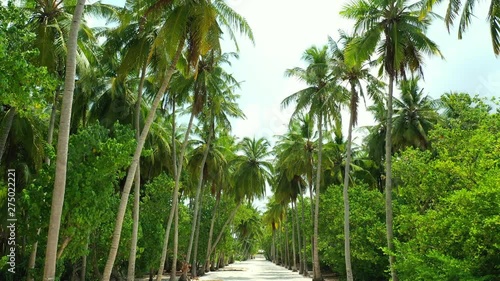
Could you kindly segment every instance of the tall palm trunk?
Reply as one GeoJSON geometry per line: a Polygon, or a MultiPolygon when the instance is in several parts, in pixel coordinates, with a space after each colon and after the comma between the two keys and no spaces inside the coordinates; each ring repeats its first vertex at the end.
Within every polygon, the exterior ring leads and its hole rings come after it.
{"type": "Polygon", "coordinates": [[[283,221],[285,236],[285,266],[287,269],[291,269],[289,254],[290,256],[289,249],[289,241],[288,230],[287,221],[286,221],[288,218],[286,207],[285,208],[285,220],[283,221]]]}
{"type": "MultiPolygon", "coordinates": [[[[392,158],[391,160],[392,152],[392,121],[393,109],[392,105],[393,93],[394,75],[390,75],[389,80],[389,92],[387,102],[386,140],[385,147],[386,153],[385,157],[386,163],[386,218],[387,240],[388,249],[392,253],[394,252],[393,235],[393,220],[392,197],[392,158]]],[[[390,253],[389,258],[392,280],[397,281],[399,280],[394,266],[395,262],[395,256],[390,253]]]]}
{"type": "Polygon", "coordinates": [[[170,277],[170,281],[175,281],[176,279],[176,267],[177,263],[178,247],[178,236],[179,216],[179,202],[176,202],[175,206],[174,229],[174,240],[173,245],[174,243],[173,254],[172,263],[170,277]]]}
{"type": "Polygon", "coordinates": [[[288,255],[289,255],[288,246],[288,228],[286,225],[286,216],[284,216],[283,221],[283,229],[285,232],[285,242],[284,246],[285,250],[284,261],[283,259],[284,264],[283,265],[284,267],[289,269],[288,255]]]}
{"type": "Polygon", "coordinates": [[[220,192],[216,194],[216,200],[214,208],[212,214],[211,224],[209,232],[208,242],[207,243],[206,258],[204,262],[204,272],[208,271],[209,268],[207,268],[209,263],[209,253],[212,245],[213,233],[216,218],[219,204],[220,202],[220,196],[221,196],[220,192]]]}
{"type": "MultiPolygon", "coordinates": [[[[311,222],[310,229],[313,230],[314,228],[314,205],[313,192],[312,181],[309,187],[310,210],[310,216],[311,222]]],[[[311,250],[310,254],[311,260],[313,263],[313,269],[312,267],[313,273],[313,277],[314,275],[315,270],[314,263],[314,235],[312,230],[312,233],[310,237],[311,246],[311,250]]]]}
{"type": "Polygon", "coordinates": [[[30,270],[34,269],[36,260],[38,244],[38,238],[40,234],[41,230],[41,228],[38,228],[37,233],[37,240],[34,242],[32,251],[30,255],[28,267],[28,269],[29,267],[27,280],[29,281],[33,281],[34,280],[31,274],[30,270]]]}
{"type": "Polygon", "coordinates": [[[309,272],[307,264],[307,256],[306,251],[307,241],[305,233],[305,209],[304,198],[303,194],[300,194],[300,196],[302,208],[301,207],[302,213],[302,223],[303,227],[302,228],[303,246],[302,250],[303,254],[304,264],[303,263],[304,269],[303,276],[305,277],[309,277],[309,272]]]}
{"type": "Polygon", "coordinates": [[[158,107],[176,69],[177,62],[181,54],[184,44],[184,40],[181,40],[177,48],[177,51],[169,68],[166,73],[161,86],[151,106],[151,108],[145,121],[132,161],[131,165],[128,170],[126,181],[123,188],[112,240],[109,254],[103,274],[102,281],[109,281],[118,250],[124,217],[131,188],[135,175],[144,144],[156,114],[156,110],[158,107]]]}
{"type": "Polygon", "coordinates": [[[51,211],[47,241],[43,279],[45,281],[51,281],[55,279],[56,269],[57,248],[59,237],[60,224],[63,206],[66,180],[69,135],[70,127],[72,103],[75,84],[76,64],[77,42],[80,25],[84,10],[85,0],[78,0],[75,9],[70,28],[67,45],[67,54],[65,80],[64,92],[62,104],[57,147],[56,169],[55,174],[54,189],[52,195],[51,211]]]}
{"type": "MultiPolygon", "coordinates": [[[[185,133],[185,137],[182,145],[178,163],[174,162],[174,171],[176,176],[174,189],[172,197],[172,207],[170,212],[163,243],[162,255],[159,268],[157,277],[157,281],[161,281],[161,276],[163,272],[165,262],[168,249],[168,244],[170,231],[176,210],[178,202],[178,197],[180,181],[180,176],[182,172],[183,160],[187,145],[194,118],[194,112],[192,112],[190,118],[188,125],[187,131],[185,133]]],[[[178,246],[174,244],[174,249],[178,246]]],[[[176,260],[176,257],[173,258],[176,260]]]]}
{"type": "Polygon", "coordinates": [[[274,226],[274,222],[273,221],[272,232],[272,239],[271,254],[271,258],[273,263],[276,263],[276,248],[275,235],[276,231],[274,226]]]}
{"type": "Polygon", "coordinates": [[[292,220],[292,256],[293,254],[292,261],[292,271],[295,272],[297,271],[297,266],[296,268],[297,263],[296,256],[296,251],[295,240],[296,242],[295,235],[295,229],[294,224],[295,226],[295,221],[293,209],[293,202],[292,204],[292,208],[291,212],[292,220]]]}
{"type": "Polygon", "coordinates": [[[302,242],[301,244],[300,226],[297,208],[296,199],[295,201],[291,203],[294,205],[294,210],[293,208],[294,213],[297,230],[297,239],[298,245],[297,243],[297,248],[299,255],[299,274],[303,274],[304,270],[304,258],[302,254],[301,248],[302,242]]]}
{"type": "Polygon", "coordinates": [[[207,256],[210,257],[210,255],[214,252],[215,252],[216,247],[221,239],[225,229],[233,220],[238,210],[242,203],[241,201],[240,201],[227,219],[222,227],[220,232],[212,246],[212,247],[209,253],[207,253],[207,256]]]}
{"type": "MultiPolygon", "coordinates": [[[[199,210],[197,216],[197,224],[195,237],[194,246],[194,251],[193,258],[191,275],[192,277],[196,277],[197,275],[197,267],[198,246],[200,229],[201,221],[201,210],[199,210]]],[[[201,196],[200,199],[200,203],[199,208],[203,207],[202,206],[203,196],[201,196]]]]}
{"type": "Polygon", "coordinates": [[[348,131],[348,135],[346,151],[345,171],[344,176],[343,196],[344,206],[344,244],[346,273],[347,277],[347,281],[353,281],[353,276],[351,262],[350,237],[350,212],[348,195],[348,191],[350,175],[350,166],[352,155],[352,132],[356,117],[354,111],[353,106],[357,106],[357,94],[353,84],[351,84],[351,102],[350,100],[351,110],[348,131]]]}
{"type": "MultiPolygon", "coordinates": [[[[211,127],[201,163],[200,168],[200,173],[195,198],[195,204],[191,232],[189,244],[186,257],[186,261],[189,263],[190,261],[192,249],[193,244],[196,230],[197,230],[197,226],[198,214],[200,206],[200,196],[202,188],[203,182],[204,167],[207,159],[211,143],[213,131],[212,129],[213,125],[213,120],[210,126],[211,127]]],[[[187,281],[187,272],[182,273],[187,281]]]]}
{"type": "MultiPolygon", "coordinates": [[[[85,281],[86,277],[87,265],[87,261],[88,253],[86,253],[82,258],[82,264],[80,274],[80,279],[81,281],[85,281]]],[[[85,246],[85,251],[87,252],[89,248],[90,238],[90,234],[89,236],[88,234],[87,239],[85,246]]]]}
{"type": "MultiPolygon", "coordinates": [[[[190,240],[186,257],[187,262],[191,261],[190,260],[191,254],[195,234],[197,226],[197,215],[199,211],[200,206],[199,202],[202,188],[203,184],[204,168],[208,155],[211,143],[213,132],[211,128],[209,134],[207,141],[202,160],[200,167],[200,171],[197,188],[195,198],[194,215],[192,224],[190,240]]],[[[210,126],[213,127],[213,125],[210,126]]]]}
{"type": "Polygon", "coordinates": [[[318,236],[319,214],[320,194],[321,176],[322,170],[321,166],[322,162],[322,118],[322,114],[320,111],[318,118],[318,131],[319,135],[318,138],[318,161],[317,165],[316,186],[316,192],[314,217],[313,238],[313,266],[314,268],[313,281],[321,281],[323,280],[320,268],[319,254],[318,245],[318,236]]]}
{"type": "MultiPolygon", "coordinates": [[[[127,275],[127,281],[135,281],[135,271],[136,255],[138,235],[139,221],[139,215],[140,207],[139,209],[140,193],[140,163],[138,163],[135,178],[134,196],[133,211],[133,225],[129,258],[128,270],[127,275]]],[[[138,92],[137,99],[135,106],[135,125],[136,141],[139,142],[140,134],[140,110],[142,98],[142,94],[146,71],[147,64],[145,62],[141,70],[140,83],[138,88],[138,92]]]]}
{"type": "Polygon", "coordinates": [[[16,109],[15,107],[11,107],[7,113],[5,117],[5,125],[3,126],[0,138],[0,163],[3,156],[5,149],[9,133],[12,126],[13,120],[16,113],[16,109]]]}
{"type": "MultiPolygon", "coordinates": [[[[47,141],[48,145],[52,145],[53,139],[53,135],[55,126],[55,122],[57,113],[57,101],[58,91],[56,91],[54,95],[53,104],[52,102],[51,111],[51,115],[50,117],[48,130],[47,141]]],[[[50,165],[50,159],[48,155],[47,155],[45,160],[45,164],[50,165]]]]}
{"type": "MultiPolygon", "coordinates": [[[[53,135],[57,110],[57,98],[58,94],[56,90],[51,108],[51,116],[50,116],[48,132],[47,137],[47,144],[52,146],[53,139],[53,135]]],[[[42,229],[38,227],[37,234],[37,240],[34,242],[28,265],[29,271],[28,269],[28,274],[27,281],[33,281],[30,270],[34,270],[35,266],[36,259],[38,247],[38,238],[42,229]]],[[[51,161],[49,156],[47,155],[45,159],[46,165],[50,166],[51,161]]]]}

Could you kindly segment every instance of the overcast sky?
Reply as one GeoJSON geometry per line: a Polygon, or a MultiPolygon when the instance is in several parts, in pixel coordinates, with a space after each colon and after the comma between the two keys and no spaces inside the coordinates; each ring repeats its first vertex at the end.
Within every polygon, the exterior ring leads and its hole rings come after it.
{"type": "MultiPolygon", "coordinates": [[[[313,45],[326,45],[328,34],[337,40],[339,28],[350,32],[354,23],[339,16],[339,12],[348,1],[314,0],[305,1],[293,0],[229,0],[228,3],[240,14],[246,18],[254,33],[256,42],[255,46],[243,38],[239,40],[240,50],[240,59],[234,62],[232,70],[235,77],[244,81],[241,93],[240,104],[248,118],[235,122],[234,131],[237,136],[253,136],[271,138],[275,135],[284,133],[292,109],[280,110],[280,103],[285,97],[305,87],[292,78],[285,78],[283,74],[287,68],[304,65],[300,58],[305,49],[313,45]]],[[[446,60],[435,58],[426,58],[424,70],[425,80],[421,85],[426,93],[436,98],[445,92],[454,91],[462,91],[487,96],[500,93],[500,60],[494,56],[490,41],[489,29],[486,22],[487,6],[483,1],[476,11],[477,17],[462,40],[458,40],[455,30],[449,35],[443,22],[435,21],[427,35],[438,44],[446,60]]],[[[368,113],[364,112],[360,116],[360,126],[371,124],[372,120],[368,113]]],[[[440,9],[439,13],[444,15],[444,10],[440,9]]],[[[348,126],[346,120],[344,126],[348,126]]]]}
{"type": "MultiPolygon", "coordinates": [[[[284,78],[285,69],[297,66],[306,67],[300,59],[304,50],[314,45],[320,46],[327,43],[327,36],[338,39],[338,30],[352,31],[353,22],[340,17],[339,12],[348,1],[318,0],[227,0],[226,2],[238,13],[245,17],[253,31],[255,39],[255,45],[245,38],[239,38],[240,60],[233,60],[232,65],[228,70],[238,81],[243,81],[242,89],[238,92],[241,96],[239,104],[247,116],[246,120],[236,120],[233,125],[234,133],[239,137],[265,137],[272,141],[274,136],[285,132],[293,108],[281,110],[280,102],[289,95],[306,86],[291,78],[284,78]]],[[[445,58],[426,58],[424,69],[425,80],[421,84],[425,93],[437,98],[443,93],[451,91],[461,91],[484,96],[491,96],[500,93],[500,59],[495,57],[492,50],[488,24],[486,20],[489,1],[479,3],[476,9],[476,17],[462,40],[458,40],[455,29],[449,35],[443,22],[436,19],[427,35],[438,44],[445,58]]],[[[359,127],[372,124],[372,118],[364,109],[364,104],[361,104],[359,127]]],[[[235,51],[233,43],[226,40],[223,44],[223,52],[235,51]]],[[[123,5],[124,0],[108,0],[116,5],[123,5]]],[[[436,10],[439,15],[444,15],[444,6],[436,10]]],[[[87,19],[92,24],[96,24],[95,20],[87,19]]],[[[343,127],[347,127],[346,120],[343,127]]]]}
{"type": "MultiPolygon", "coordinates": [[[[239,81],[243,81],[239,105],[247,116],[246,120],[238,120],[233,123],[234,134],[241,138],[246,137],[264,137],[273,142],[273,136],[285,133],[293,107],[282,111],[279,104],[285,97],[303,88],[304,85],[291,78],[284,78],[284,70],[297,66],[305,67],[300,58],[305,49],[313,45],[326,45],[328,34],[336,40],[339,28],[350,32],[354,23],[339,16],[339,12],[347,1],[319,0],[228,0],[229,5],[247,20],[253,31],[255,38],[255,47],[250,41],[243,38],[238,40],[240,48],[240,60],[234,60],[229,70],[239,81]]],[[[443,22],[435,21],[427,35],[438,44],[445,58],[426,58],[424,70],[425,80],[421,85],[426,93],[436,98],[448,91],[461,91],[484,96],[491,96],[500,94],[500,59],[495,58],[492,50],[488,26],[486,20],[488,3],[482,2],[477,6],[476,13],[477,17],[462,40],[457,39],[456,30],[448,34],[443,22]]],[[[372,119],[361,104],[359,127],[372,124],[372,119]]],[[[234,51],[233,44],[227,42],[223,44],[224,52],[234,51]]],[[[265,202],[259,200],[255,203],[261,210],[265,202]]],[[[445,9],[438,9],[438,14],[443,15],[445,9]]],[[[360,143],[361,139],[359,131],[356,142],[360,143]]],[[[344,121],[344,131],[348,121],[344,121]]]]}

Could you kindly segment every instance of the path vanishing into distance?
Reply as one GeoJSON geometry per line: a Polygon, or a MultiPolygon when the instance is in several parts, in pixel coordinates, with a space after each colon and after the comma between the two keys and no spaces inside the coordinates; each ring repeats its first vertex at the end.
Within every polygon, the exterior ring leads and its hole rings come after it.
{"type": "Polygon", "coordinates": [[[268,261],[261,255],[257,255],[255,259],[240,262],[236,262],[216,271],[207,273],[207,274],[199,278],[199,280],[210,281],[241,281],[250,280],[255,281],[278,280],[311,281],[311,278],[307,278],[303,277],[296,272],[292,272],[292,271],[268,261]]]}

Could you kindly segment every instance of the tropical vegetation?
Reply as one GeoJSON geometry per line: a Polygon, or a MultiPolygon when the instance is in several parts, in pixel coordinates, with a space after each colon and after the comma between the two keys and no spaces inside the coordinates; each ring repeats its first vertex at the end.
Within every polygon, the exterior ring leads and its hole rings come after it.
{"type": "MultiPolygon", "coordinates": [[[[431,10],[441,1],[355,0],[345,5],[339,15],[352,20],[353,34],[341,30],[322,45],[312,45],[303,51],[301,64],[283,70],[286,79],[295,79],[302,85],[281,101],[281,109],[290,108],[292,113],[284,133],[271,138],[235,135],[234,121],[246,117],[239,100],[244,78],[232,72],[232,64],[241,54],[226,50],[224,40],[231,41],[238,52],[238,40],[254,41],[254,35],[247,21],[222,0],[126,1],[124,7],[80,1],[30,0],[0,4],[0,168],[3,173],[0,182],[0,280],[16,281],[55,280],[187,280],[263,252],[266,259],[316,281],[334,278],[341,280],[441,280],[500,281],[500,105],[497,100],[461,92],[430,93],[425,90],[424,63],[429,56],[444,57],[427,32],[437,15],[431,10]],[[356,129],[363,105],[373,118],[373,125],[356,129]],[[90,17],[106,19],[106,27],[90,27],[87,22],[90,17]]],[[[450,27],[464,4],[459,27],[459,37],[470,23],[475,0],[464,3],[451,1],[444,21],[450,27]]],[[[493,0],[488,15],[495,55],[499,51],[499,4],[493,0]]]]}

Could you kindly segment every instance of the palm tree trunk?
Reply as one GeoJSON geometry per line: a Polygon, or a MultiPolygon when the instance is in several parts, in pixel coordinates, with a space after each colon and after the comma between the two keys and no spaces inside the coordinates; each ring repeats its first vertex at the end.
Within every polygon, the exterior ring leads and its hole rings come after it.
{"type": "Polygon", "coordinates": [[[208,258],[214,252],[218,243],[222,237],[223,234],[225,229],[233,220],[236,214],[236,213],[241,205],[242,202],[240,201],[232,212],[229,217],[226,221],[222,227],[220,232],[212,247],[210,252],[208,253],[207,254],[208,258]]]}
{"type": "Polygon", "coordinates": [[[352,155],[352,132],[356,116],[355,115],[353,108],[357,104],[356,100],[357,94],[355,90],[354,85],[351,84],[351,110],[349,122],[347,143],[346,152],[345,170],[344,177],[343,195],[344,207],[344,241],[345,261],[347,281],[353,281],[353,275],[351,263],[350,236],[350,212],[348,195],[348,191],[350,175],[350,166],[352,155]]]}
{"type": "MultiPolygon", "coordinates": [[[[310,226],[312,231],[314,228],[314,211],[313,188],[313,184],[312,177],[309,184],[309,191],[310,207],[310,211],[311,224],[310,226]]],[[[315,272],[314,261],[314,236],[312,233],[310,237],[311,247],[311,260],[313,263],[313,269],[312,267],[313,272],[313,276],[315,275],[314,272],[315,272]]],[[[312,162],[312,157],[311,160],[312,162]]]]}
{"type": "Polygon", "coordinates": [[[295,220],[297,229],[297,243],[298,241],[297,247],[299,255],[299,274],[303,274],[304,270],[303,263],[303,257],[301,249],[302,242],[301,244],[300,230],[297,207],[296,201],[295,201],[291,203],[294,205],[293,214],[295,216],[295,220]]]}
{"type": "Polygon", "coordinates": [[[123,221],[130,191],[135,175],[144,144],[156,114],[156,111],[175,71],[177,62],[181,54],[184,44],[184,40],[181,40],[178,46],[177,51],[171,64],[165,76],[161,86],[152,104],[144,125],[142,132],[133,157],[131,165],[128,171],[125,184],[123,189],[114,230],[113,237],[110,250],[104,271],[102,281],[109,281],[114,263],[117,253],[121,235],[123,221]]]}
{"type": "Polygon", "coordinates": [[[292,260],[292,271],[295,272],[297,271],[297,266],[296,268],[297,263],[296,256],[295,235],[295,221],[293,209],[294,209],[293,202],[292,204],[292,208],[291,212],[292,220],[292,255],[293,253],[292,260]]]}
{"type": "Polygon", "coordinates": [[[27,280],[29,281],[33,281],[34,280],[32,276],[31,275],[31,270],[34,269],[36,260],[37,253],[38,239],[39,236],[41,231],[41,228],[38,228],[37,233],[37,239],[33,245],[33,247],[32,251],[30,255],[28,267],[28,269],[29,267],[27,280]]]}
{"type": "MultiPolygon", "coordinates": [[[[80,281],[85,281],[86,277],[87,263],[87,259],[88,253],[87,253],[83,255],[82,260],[82,264],[80,274],[80,281]]],[[[85,246],[86,253],[87,252],[88,250],[90,241],[90,237],[88,235],[87,240],[85,246]]]]}
{"type": "MultiPolygon", "coordinates": [[[[52,145],[53,139],[53,134],[55,126],[55,123],[57,111],[57,100],[58,92],[56,91],[54,95],[53,104],[52,102],[51,110],[51,114],[49,122],[49,126],[48,130],[47,141],[48,145],[52,145]]],[[[46,165],[50,165],[50,159],[48,155],[47,154],[45,161],[46,165]]]]}
{"type": "Polygon", "coordinates": [[[170,281],[175,281],[176,279],[176,272],[178,248],[178,236],[179,216],[179,202],[176,202],[175,207],[174,229],[174,242],[172,263],[170,277],[170,281]]]}
{"type": "Polygon", "coordinates": [[[304,269],[303,276],[305,277],[309,277],[309,272],[307,264],[307,257],[306,250],[307,242],[305,232],[305,209],[304,198],[303,194],[300,194],[300,196],[302,208],[301,207],[302,213],[302,222],[303,228],[302,226],[303,245],[303,250],[302,248],[303,256],[304,261],[303,259],[304,265],[303,263],[304,269]]]}
{"type": "Polygon", "coordinates": [[[392,281],[399,281],[394,265],[395,265],[395,257],[392,253],[394,252],[393,235],[393,220],[392,197],[392,163],[391,159],[392,155],[392,119],[393,109],[392,107],[394,76],[390,74],[389,81],[389,92],[387,102],[386,140],[385,147],[386,153],[385,157],[386,163],[386,220],[387,238],[387,242],[388,248],[391,253],[389,255],[389,259],[391,271],[392,281]]]}
{"type": "Polygon", "coordinates": [[[196,233],[195,235],[194,250],[193,258],[191,275],[193,277],[197,277],[197,265],[198,245],[200,229],[201,221],[201,210],[203,198],[203,196],[201,196],[200,199],[200,204],[199,206],[200,210],[198,211],[197,218],[196,233]]]}
{"type": "Polygon", "coordinates": [[[5,117],[5,125],[3,126],[0,138],[0,163],[3,156],[5,149],[9,133],[12,126],[13,120],[16,113],[16,109],[15,107],[11,107],[7,113],[5,117]]]}
{"type": "MultiPolygon", "coordinates": [[[[138,235],[139,221],[139,214],[140,210],[139,206],[140,196],[140,163],[138,163],[135,178],[134,196],[133,211],[133,225],[129,258],[128,270],[127,275],[127,281],[135,281],[135,271],[136,255],[138,235]]],[[[139,142],[140,134],[140,110],[142,99],[142,94],[146,71],[147,64],[145,62],[141,70],[140,83],[138,88],[138,92],[137,99],[135,106],[135,125],[136,141],[139,142]]]]}
{"type": "Polygon", "coordinates": [[[60,224],[63,206],[65,190],[68,149],[69,135],[71,116],[72,103],[75,84],[76,64],[77,42],[80,25],[84,10],[85,0],[78,0],[75,9],[70,28],[67,45],[67,55],[64,94],[62,103],[57,148],[56,169],[55,174],[54,189],[52,195],[51,212],[47,240],[43,281],[51,281],[55,279],[56,269],[57,248],[59,237],[60,224]]]}
{"type": "Polygon", "coordinates": [[[197,215],[199,211],[200,206],[199,201],[203,183],[204,168],[208,155],[211,143],[213,130],[211,128],[209,134],[207,141],[202,160],[200,167],[200,173],[195,198],[195,203],[193,220],[192,224],[190,240],[186,257],[187,262],[191,261],[190,260],[191,254],[194,238],[197,226],[197,215]]]}
{"type": "Polygon", "coordinates": [[[313,266],[314,268],[313,281],[322,281],[323,279],[321,274],[319,258],[318,241],[318,236],[319,214],[320,194],[321,176],[322,170],[321,166],[322,162],[322,116],[321,111],[318,117],[318,131],[319,135],[318,140],[318,160],[317,167],[316,186],[316,190],[315,207],[314,216],[313,239],[313,266]]]}
{"type": "Polygon", "coordinates": [[[287,269],[291,269],[290,265],[289,252],[289,242],[288,229],[286,219],[287,221],[287,211],[285,206],[285,221],[283,222],[284,226],[285,236],[285,266],[287,269]]]}
{"type": "Polygon", "coordinates": [[[211,226],[210,226],[207,249],[206,254],[206,258],[204,262],[204,270],[205,272],[208,271],[209,257],[209,253],[211,249],[213,236],[213,232],[219,204],[220,202],[220,194],[219,192],[216,196],[216,200],[214,208],[212,214],[211,226]]]}
{"type": "Polygon", "coordinates": [[[275,242],[275,229],[273,224],[272,229],[272,238],[271,255],[271,259],[273,263],[276,263],[275,252],[276,243],[275,242]]]}
{"type": "MultiPolygon", "coordinates": [[[[56,90],[51,108],[51,116],[50,116],[48,132],[47,137],[47,143],[48,145],[52,145],[53,139],[53,135],[57,110],[56,111],[57,107],[56,105],[57,101],[57,92],[56,90]]],[[[37,254],[38,242],[37,240],[33,245],[32,252],[31,252],[28,266],[29,270],[33,270],[35,267],[36,258],[37,254]]],[[[49,166],[51,162],[50,157],[47,155],[45,159],[45,163],[49,166]]],[[[29,281],[33,281],[33,277],[31,275],[30,271],[28,271],[28,276],[27,280],[29,281]]],[[[40,234],[42,228],[38,228],[37,233],[37,238],[40,234]]]]}
{"type": "MultiPolygon", "coordinates": [[[[193,124],[194,116],[194,112],[192,112],[190,118],[188,125],[187,131],[185,132],[185,136],[184,141],[182,146],[178,165],[176,165],[176,159],[174,162],[174,170],[176,177],[175,181],[175,185],[172,197],[172,208],[170,212],[163,243],[162,255],[159,268],[157,277],[157,281],[161,281],[161,277],[163,272],[166,256],[168,249],[168,243],[171,226],[173,221],[178,202],[178,195],[179,191],[180,177],[182,170],[182,160],[184,156],[190,132],[193,124]]],[[[176,245],[173,246],[176,247],[176,245]]]]}

